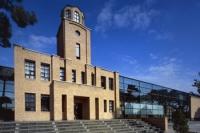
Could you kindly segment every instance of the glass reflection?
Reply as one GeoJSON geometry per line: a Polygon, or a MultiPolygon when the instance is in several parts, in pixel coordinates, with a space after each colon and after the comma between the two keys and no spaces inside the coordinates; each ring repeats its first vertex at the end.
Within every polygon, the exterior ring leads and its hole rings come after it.
{"type": "Polygon", "coordinates": [[[122,116],[125,117],[130,117],[128,116],[137,117],[160,117],[164,115],[168,116],[169,119],[171,119],[172,113],[174,111],[179,107],[181,107],[184,109],[185,113],[189,119],[189,96],[187,93],[172,89],[158,85],[153,84],[133,79],[121,76],[120,77],[120,96],[122,112],[122,116]]]}

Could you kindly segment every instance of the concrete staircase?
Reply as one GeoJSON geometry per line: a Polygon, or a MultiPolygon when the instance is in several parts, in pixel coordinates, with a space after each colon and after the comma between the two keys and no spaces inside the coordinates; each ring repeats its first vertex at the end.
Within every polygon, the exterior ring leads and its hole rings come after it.
{"type": "Polygon", "coordinates": [[[128,119],[130,120],[124,119],[117,119],[115,120],[103,120],[95,121],[97,120],[83,121],[62,121],[34,122],[0,122],[0,133],[163,133],[161,130],[146,123],[140,120],[136,120],[128,119]]]}
{"type": "Polygon", "coordinates": [[[85,126],[88,131],[88,132],[93,133],[113,133],[112,129],[107,125],[105,125],[107,124],[103,122],[105,121],[83,121],[84,126],[85,126]]]}
{"type": "Polygon", "coordinates": [[[128,125],[133,129],[134,129],[135,132],[140,133],[162,133],[164,132],[160,129],[153,126],[149,124],[144,122],[145,121],[131,119],[127,120],[128,119],[124,120],[121,120],[128,125]]]}
{"type": "Polygon", "coordinates": [[[62,121],[60,122],[56,122],[57,133],[87,133],[87,129],[83,126],[82,121],[62,121]]]}

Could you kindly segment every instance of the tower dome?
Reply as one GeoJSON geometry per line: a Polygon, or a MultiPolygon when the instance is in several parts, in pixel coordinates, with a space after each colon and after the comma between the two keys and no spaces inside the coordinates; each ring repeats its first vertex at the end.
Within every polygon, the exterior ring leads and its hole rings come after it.
{"type": "Polygon", "coordinates": [[[69,5],[67,5],[63,10],[61,14],[62,19],[65,19],[73,21],[80,24],[84,25],[84,15],[82,11],[77,7],[69,5]]]}

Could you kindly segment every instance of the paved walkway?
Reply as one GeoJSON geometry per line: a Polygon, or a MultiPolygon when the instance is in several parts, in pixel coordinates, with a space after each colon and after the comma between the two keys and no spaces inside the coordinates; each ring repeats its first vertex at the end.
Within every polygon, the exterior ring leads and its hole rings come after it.
{"type": "MultiPolygon", "coordinates": [[[[193,133],[200,133],[200,121],[190,121],[189,123],[188,121],[189,127],[189,131],[193,133]]],[[[169,128],[168,126],[169,130],[165,133],[175,133],[173,129],[173,124],[171,123],[169,123],[169,128]]]]}

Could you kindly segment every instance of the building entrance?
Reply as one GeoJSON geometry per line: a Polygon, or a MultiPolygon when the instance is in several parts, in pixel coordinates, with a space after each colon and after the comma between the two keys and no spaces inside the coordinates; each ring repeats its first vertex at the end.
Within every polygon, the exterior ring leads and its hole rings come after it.
{"type": "Polygon", "coordinates": [[[83,119],[83,115],[82,117],[83,113],[83,108],[82,110],[83,106],[82,105],[84,104],[81,103],[75,103],[74,108],[75,119],[83,119]]]}
{"type": "Polygon", "coordinates": [[[75,96],[74,99],[74,119],[77,120],[81,120],[85,119],[83,120],[88,120],[89,118],[89,98],[87,97],[81,97],[75,96]]]}

